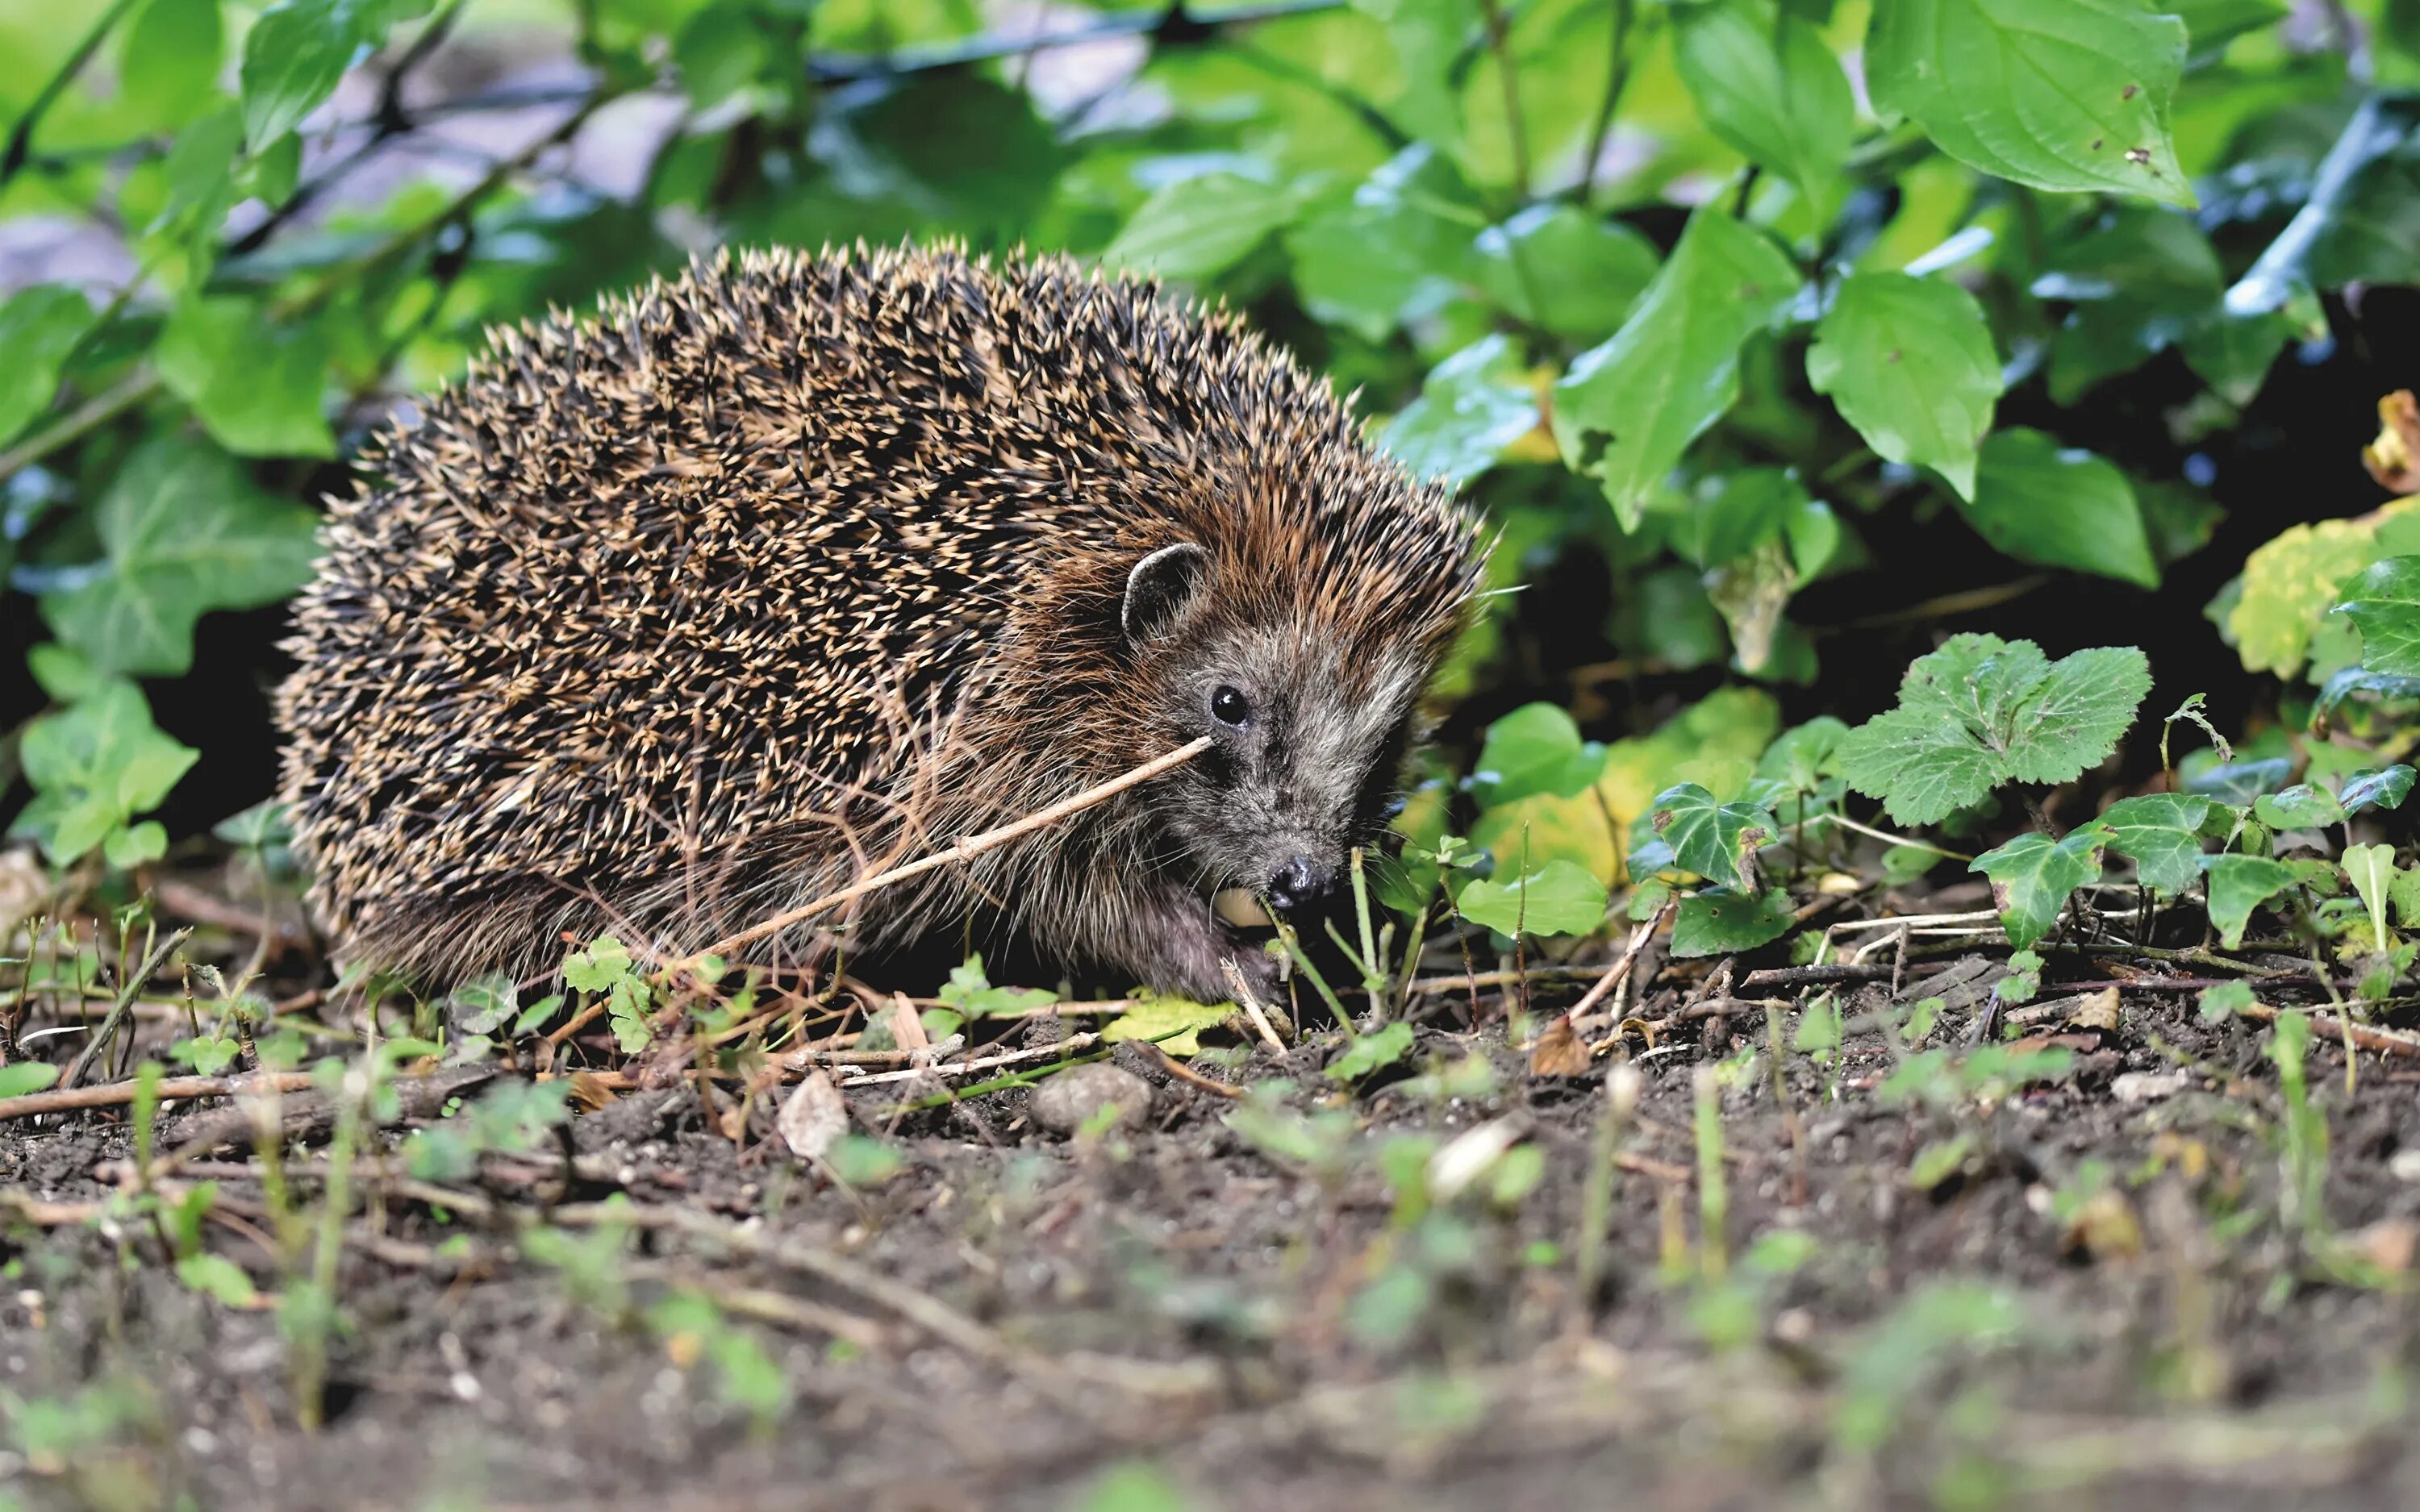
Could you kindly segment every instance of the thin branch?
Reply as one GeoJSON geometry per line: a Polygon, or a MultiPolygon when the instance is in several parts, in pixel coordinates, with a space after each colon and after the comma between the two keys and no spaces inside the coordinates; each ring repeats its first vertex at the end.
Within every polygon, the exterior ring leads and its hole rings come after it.
{"type": "Polygon", "coordinates": [[[111,1009],[67,1070],[61,1081],[61,1090],[74,1089],[104,1045],[111,1041],[123,1023],[140,991],[163,961],[193,933],[190,927],[173,932],[152,949],[139,968],[121,981],[119,993],[111,1009]]]}
{"type": "MultiPolygon", "coordinates": [[[[0,1121],[33,1116],[91,1108],[131,1104],[140,1088],[137,1078],[124,1081],[80,1088],[61,1088],[0,1100],[0,1121]]],[[[315,1084],[309,1072],[279,1072],[240,1077],[166,1077],[156,1084],[156,1093],[163,1101],[234,1095],[274,1088],[282,1092],[307,1089],[315,1084]]]]}
{"type": "Polygon", "coordinates": [[[1562,1017],[1568,1022],[1577,1020],[1613,991],[1627,976],[1645,944],[1675,913],[1679,903],[1675,900],[1665,903],[1655,916],[1633,932],[1621,954],[1611,966],[1562,1017]]]}
{"type": "Polygon", "coordinates": [[[1517,71],[1509,44],[1509,26],[1501,0],[1482,0],[1488,49],[1496,55],[1504,100],[1509,141],[1513,165],[1513,187],[1521,199],[1529,198],[1530,172],[1525,128],[1521,113],[1517,71]]]}
{"type": "Polygon", "coordinates": [[[1576,202],[1585,207],[1594,192],[1601,163],[1610,144],[1619,103],[1626,90],[1630,76],[1629,38],[1634,19],[1635,0],[1611,0],[1612,28],[1607,85],[1587,140],[1590,143],[1575,195],[1576,202]]]}

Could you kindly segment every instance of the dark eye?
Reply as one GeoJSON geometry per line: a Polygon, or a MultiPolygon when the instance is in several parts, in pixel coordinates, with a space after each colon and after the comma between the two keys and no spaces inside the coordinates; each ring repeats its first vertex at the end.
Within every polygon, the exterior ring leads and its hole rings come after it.
{"type": "Polygon", "coordinates": [[[1211,711],[1215,718],[1226,725],[1239,728],[1246,724],[1250,715],[1249,705],[1244,695],[1232,687],[1221,686],[1213,692],[1210,702],[1211,711]]]}

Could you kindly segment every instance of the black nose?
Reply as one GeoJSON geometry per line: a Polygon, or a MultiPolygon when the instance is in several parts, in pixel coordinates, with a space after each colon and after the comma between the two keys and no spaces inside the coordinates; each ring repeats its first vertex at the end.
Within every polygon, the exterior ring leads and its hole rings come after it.
{"type": "Polygon", "coordinates": [[[1326,896],[1334,885],[1335,873],[1332,869],[1317,866],[1308,856],[1296,856],[1280,865],[1268,882],[1268,902],[1280,911],[1294,912],[1326,896]]]}

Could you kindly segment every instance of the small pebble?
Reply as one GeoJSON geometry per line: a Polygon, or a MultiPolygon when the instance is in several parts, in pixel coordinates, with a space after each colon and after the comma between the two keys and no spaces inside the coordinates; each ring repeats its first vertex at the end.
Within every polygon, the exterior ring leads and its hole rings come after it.
{"type": "Polygon", "coordinates": [[[1062,1134],[1072,1134],[1091,1122],[1104,1106],[1115,1104],[1119,1110],[1113,1126],[1130,1129],[1141,1127],[1150,1113],[1153,1096],[1151,1087],[1138,1076],[1114,1065],[1098,1062],[1078,1066],[1050,1077],[1035,1088],[1028,1105],[1032,1117],[1041,1127],[1062,1134]]]}

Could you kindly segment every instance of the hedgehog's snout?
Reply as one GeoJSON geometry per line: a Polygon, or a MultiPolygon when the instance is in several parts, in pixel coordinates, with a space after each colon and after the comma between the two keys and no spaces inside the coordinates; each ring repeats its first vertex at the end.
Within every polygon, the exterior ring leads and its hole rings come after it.
{"type": "Polygon", "coordinates": [[[1280,863],[1268,880],[1266,894],[1269,903],[1280,912],[1291,914],[1301,910],[1327,897],[1333,890],[1337,875],[1335,868],[1319,864],[1307,856],[1295,855],[1280,863]]]}

